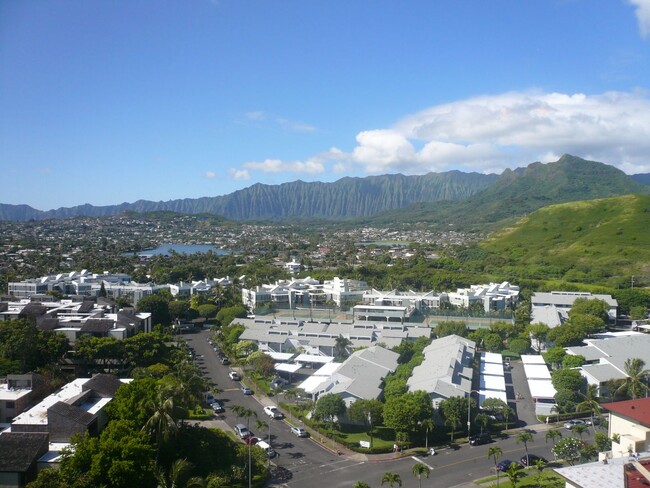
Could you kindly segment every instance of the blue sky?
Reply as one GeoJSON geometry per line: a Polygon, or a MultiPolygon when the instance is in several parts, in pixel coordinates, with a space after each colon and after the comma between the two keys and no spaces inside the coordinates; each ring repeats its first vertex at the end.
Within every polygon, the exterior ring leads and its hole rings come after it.
{"type": "Polygon", "coordinates": [[[444,1],[322,0],[136,0],[0,1],[0,203],[27,204],[42,210],[84,204],[107,205],[144,199],[153,201],[223,195],[259,182],[274,184],[290,181],[333,181],[342,177],[392,173],[419,174],[452,170],[497,172],[539,161],[554,161],[564,152],[612,164],[630,174],[650,171],[650,0],[444,1]]]}

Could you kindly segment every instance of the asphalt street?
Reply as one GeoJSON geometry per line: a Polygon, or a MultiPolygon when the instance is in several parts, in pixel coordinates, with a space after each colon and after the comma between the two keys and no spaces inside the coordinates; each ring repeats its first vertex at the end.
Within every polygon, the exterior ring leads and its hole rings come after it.
{"type": "MultiPolygon", "coordinates": [[[[518,444],[513,435],[497,439],[495,443],[478,446],[463,445],[452,448],[440,449],[435,456],[418,457],[406,455],[396,459],[390,456],[368,456],[343,449],[341,455],[324,447],[313,438],[299,438],[290,432],[289,419],[279,420],[268,417],[263,411],[264,405],[274,405],[272,400],[262,395],[244,395],[241,391],[241,384],[227,377],[232,367],[222,365],[212,347],[207,340],[211,334],[208,330],[184,336],[197,355],[196,362],[202,371],[217,388],[219,392],[216,396],[225,405],[225,412],[203,424],[231,430],[236,423],[246,423],[245,419],[237,418],[232,412],[232,406],[241,405],[256,412],[257,418],[266,422],[270,428],[270,443],[278,455],[271,460],[276,465],[286,467],[291,473],[291,479],[270,485],[291,488],[306,487],[350,488],[355,481],[364,481],[373,486],[378,485],[384,472],[389,471],[400,474],[405,486],[414,486],[417,481],[412,474],[413,463],[423,463],[431,469],[430,479],[422,479],[422,487],[463,487],[474,480],[494,474],[494,462],[487,457],[488,447],[499,444],[503,452],[503,459],[519,460],[525,453],[523,444],[518,444]]],[[[533,434],[533,442],[528,444],[529,453],[553,459],[550,449],[552,445],[544,440],[546,430],[553,427],[559,428],[564,436],[572,434],[560,425],[526,425],[533,434]]],[[[261,431],[255,427],[255,418],[250,418],[249,426],[256,436],[269,442],[269,429],[261,431]]],[[[590,428],[583,438],[590,441],[594,433],[590,428]]]]}

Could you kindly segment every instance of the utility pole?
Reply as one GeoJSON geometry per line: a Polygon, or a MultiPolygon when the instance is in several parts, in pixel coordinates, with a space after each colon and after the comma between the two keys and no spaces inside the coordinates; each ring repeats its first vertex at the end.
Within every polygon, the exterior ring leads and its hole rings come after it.
{"type": "Polygon", "coordinates": [[[634,275],[632,275],[631,278],[631,289],[634,289],[634,284],[635,280],[634,279],[634,275]]]}

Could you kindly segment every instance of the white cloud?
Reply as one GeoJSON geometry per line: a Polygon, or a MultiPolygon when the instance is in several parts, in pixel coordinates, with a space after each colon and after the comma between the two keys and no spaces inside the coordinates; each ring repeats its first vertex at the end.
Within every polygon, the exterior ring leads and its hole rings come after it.
{"type": "Polygon", "coordinates": [[[630,3],[636,7],[635,12],[638,21],[640,33],[643,38],[647,38],[650,34],[650,0],[630,0],[630,3]]]}
{"type": "Polygon", "coordinates": [[[414,174],[453,169],[500,173],[504,168],[523,166],[535,161],[549,162],[566,153],[614,165],[628,173],[650,172],[650,99],[645,92],[609,92],[597,95],[550,93],[527,91],[477,97],[434,106],[402,118],[391,127],[360,131],[356,137],[356,146],[347,152],[334,147],[303,161],[269,160],[245,163],[242,168],[270,173],[288,172],[314,174],[329,172],[380,174],[400,172],[414,174]]]}
{"type": "Polygon", "coordinates": [[[316,159],[310,159],[304,162],[298,161],[285,161],[274,159],[268,159],[262,162],[247,162],[242,165],[244,168],[253,169],[267,173],[282,173],[284,172],[314,174],[323,173],[325,170],[323,163],[316,159]]]}
{"type": "Polygon", "coordinates": [[[231,168],[230,167],[229,172],[232,178],[236,180],[248,180],[250,179],[250,175],[248,170],[244,169],[231,168]]]}
{"type": "Polygon", "coordinates": [[[317,130],[315,126],[303,122],[290,120],[280,116],[275,115],[262,111],[252,111],[245,114],[246,118],[255,122],[266,122],[269,124],[275,125],[296,132],[313,132],[317,130]]]}
{"type": "Polygon", "coordinates": [[[267,116],[266,112],[260,111],[253,111],[245,114],[246,116],[249,120],[260,121],[266,120],[267,116]]]}
{"type": "Polygon", "coordinates": [[[205,173],[205,177],[209,179],[212,179],[216,177],[216,173],[215,173],[212,171],[206,171],[205,173]]]}

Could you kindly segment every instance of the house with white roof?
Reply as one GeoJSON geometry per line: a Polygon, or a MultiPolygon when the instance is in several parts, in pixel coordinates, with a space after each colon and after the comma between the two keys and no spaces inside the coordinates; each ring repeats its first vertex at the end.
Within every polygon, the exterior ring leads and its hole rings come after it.
{"type": "Polygon", "coordinates": [[[553,291],[551,292],[537,292],[532,294],[531,299],[531,323],[542,323],[547,325],[552,328],[562,324],[568,317],[568,313],[572,307],[575,300],[579,298],[588,299],[599,299],[605,301],[609,307],[608,313],[610,320],[615,321],[617,316],[617,301],[611,295],[599,294],[592,294],[588,292],[553,291]]]}

